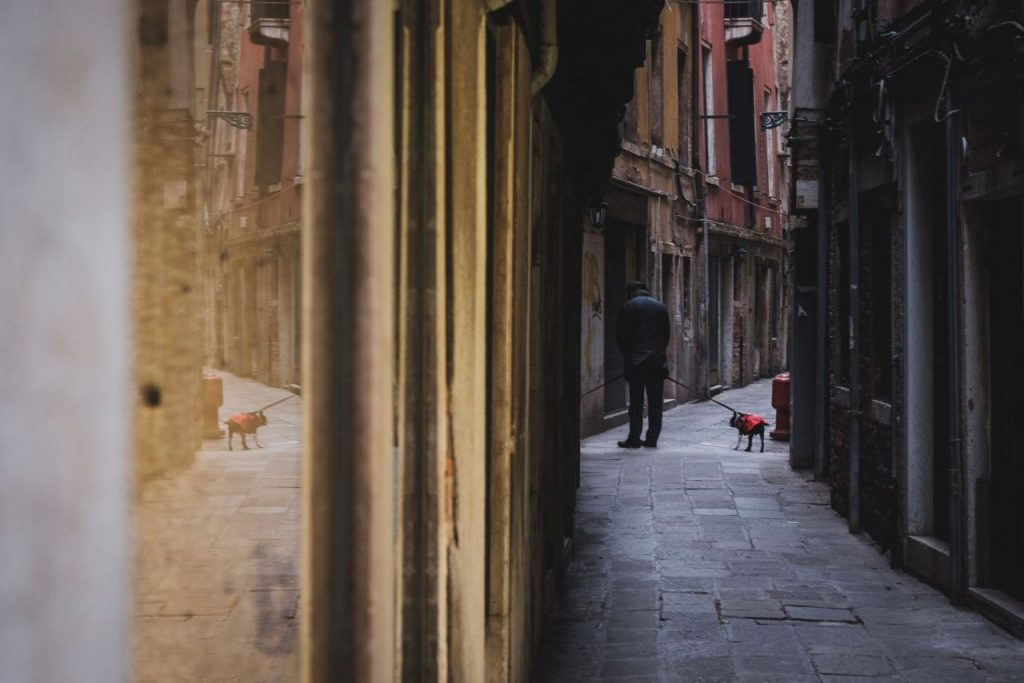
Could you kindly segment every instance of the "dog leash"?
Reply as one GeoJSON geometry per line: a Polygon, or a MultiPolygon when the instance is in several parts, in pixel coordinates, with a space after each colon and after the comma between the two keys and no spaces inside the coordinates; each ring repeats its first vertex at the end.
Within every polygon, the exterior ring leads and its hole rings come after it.
{"type": "MultiPolygon", "coordinates": [[[[583,393],[580,398],[582,398],[620,379],[625,375],[619,374],[611,379],[583,393]]],[[[717,400],[712,397],[708,396],[708,399],[713,402],[734,413],[740,413],[737,410],[717,400]]],[[[667,379],[677,385],[685,389],[690,390],[690,387],[668,376],[667,379]]]]}
{"type": "MultiPolygon", "coordinates": [[[[710,396],[706,397],[711,401],[729,410],[734,413],[740,412],[731,407],[717,400],[710,396]]],[[[680,382],[669,376],[667,379],[677,385],[685,389],[690,390],[690,387],[680,382]]]]}
{"type": "Polygon", "coordinates": [[[253,412],[261,412],[287,400],[294,397],[294,394],[293,394],[267,405],[253,412]]]}
{"type": "Polygon", "coordinates": [[[618,375],[611,379],[598,386],[591,389],[581,395],[581,399],[582,398],[614,382],[623,377],[624,377],[624,373],[618,375]]]}

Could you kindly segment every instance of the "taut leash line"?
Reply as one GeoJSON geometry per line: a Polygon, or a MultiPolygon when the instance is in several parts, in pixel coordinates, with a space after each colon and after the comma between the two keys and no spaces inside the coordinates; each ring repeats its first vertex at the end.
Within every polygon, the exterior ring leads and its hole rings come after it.
{"type": "MultiPolygon", "coordinates": [[[[581,394],[581,398],[582,398],[622,378],[625,374],[620,374],[603,383],[581,394]]],[[[740,413],[737,410],[717,400],[710,396],[706,397],[711,401],[734,413],[740,413]]],[[[690,387],[680,382],[669,376],[665,378],[675,384],[685,389],[690,390],[690,387]]]]}
{"type": "MultiPolygon", "coordinates": [[[[709,395],[707,399],[729,410],[734,413],[740,412],[731,407],[715,399],[709,395]]],[[[688,390],[691,388],[678,381],[671,377],[667,377],[668,380],[681,387],[688,390]]]]}
{"type": "Polygon", "coordinates": [[[624,376],[624,374],[620,374],[608,380],[602,384],[589,390],[581,395],[581,399],[582,398],[616,381],[624,376]]]}

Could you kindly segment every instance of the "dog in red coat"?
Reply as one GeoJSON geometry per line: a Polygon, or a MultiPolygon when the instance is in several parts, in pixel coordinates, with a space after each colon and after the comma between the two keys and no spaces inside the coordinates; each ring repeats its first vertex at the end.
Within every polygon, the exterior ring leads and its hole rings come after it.
{"type": "Polygon", "coordinates": [[[258,448],[262,448],[257,439],[257,429],[267,424],[267,419],[262,410],[254,412],[246,412],[234,414],[225,421],[228,431],[229,450],[233,450],[232,443],[233,435],[237,433],[241,436],[242,445],[243,449],[248,450],[249,448],[246,442],[246,435],[251,434],[255,443],[258,448]]]}
{"type": "Polygon", "coordinates": [[[754,414],[746,414],[734,412],[729,421],[730,426],[736,428],[739,433],[737,444],[734,450],[738,449],[744,436],[748,436],[748,446],[746,451],[751,451],[753,436],[759,435],[761,444],[761,452],[764,452],[764,435],[765,427],[770,424],[761,416],[754,414]]]}

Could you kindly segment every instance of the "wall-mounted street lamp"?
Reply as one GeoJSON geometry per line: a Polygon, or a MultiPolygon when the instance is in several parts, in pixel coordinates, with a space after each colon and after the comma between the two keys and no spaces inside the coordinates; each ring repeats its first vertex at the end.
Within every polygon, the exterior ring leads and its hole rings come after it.
{"type": "Polygon", "coordinates": [[[595,227],[603,227],[606,219],[608,204],[603,201],[596,201],[590,205],[589,209],[591,224],[595,227]]]}
{"type": "Polygon", "coordinates": [[[759,119],[761,130],[766,130],[778,127],[784,124],[788,119],[788,111],[765,111],[760,114],[759,119]]]}
{"type": "Polygon", "coordinates": [[[745,260],[745,257],[747,253],[747,249],[742,246],[734,248],[733,253],[736,259],[741,263],[745,260]]]}

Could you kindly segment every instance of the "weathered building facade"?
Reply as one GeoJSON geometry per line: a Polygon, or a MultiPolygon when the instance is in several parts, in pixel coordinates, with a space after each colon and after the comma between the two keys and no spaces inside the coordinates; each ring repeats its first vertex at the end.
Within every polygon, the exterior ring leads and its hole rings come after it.
{"type": "Polygon", "coordinates": [[[275,386],[300,384],[300,240],[302,173],[301,143],[303,50],[303,4],[278,2],[233,4],[213,2],[209,18],[209,65],[204,77],[207,106],[203,169],[202,256],[205,363],[275,386]]]}
{"type": "Polygon", "coordinates": [[[397,14],[375,2],[308,6],[310,82],[306,95],[309,149],[303,232],[304,293],[303,363],[306,529],[302,599],[304,675],[310,680],[394,680],[529,681],[543,617],[572,549],[579,466],[580,321],[582,226],[578,217],[609,176],[618,147],[618,111],[629,98],[634,69],[644,63],[643,44],[662,8],[662,2],[426,2],[397,2],[397,14]]]}
{"type": "Polygon", "coordinates": [[[789,7],[785,4],[751,2],[725,5],[668,3],[646,44],[647,63],[636,72],[630,102],[624,107],[620,129],[622,152],[616,159],[611,179],[591,201],[591,207],[607,205],[604,224],[594,225],[591,211],[584,220],[582,332],[583,434],[593,434],[626,421],[626,385],[621,378],[622,360],[615,342],[615,317],[625,298],[624,284],[635,279],[647,281],[653,294],[668,306],[672,324],[669,360],[671,376],[687,388],[666,384],[668,402],[685,401],[783,371],[788,365],[788,172],[780,111],[789,107],[789,7]]]}
{"type": "Polygon", "coordinates": [[[796,240],[796,309],[807,314],[794,320],[794,465],[810,466],[833,483],[833,506],[848,517],[851,531],[866,531],[902,566],[948,591],[954,602],[976,606],[1020,634],[1020,606],[1024,596],[1024,509],[1018,489],[1024,478],[1011,434],[1023,415],[1013,393],[1020,381],[1020,323],[1023,316],[1021,181],[1014,170],[1022,164],[1021,7],[1007,3],[880,2],[854,7],[843,2],[834,16],[821,3],[800,2],[797,14],[793,144],[795,184],[794,211],[801,214],[796,240]]]}

